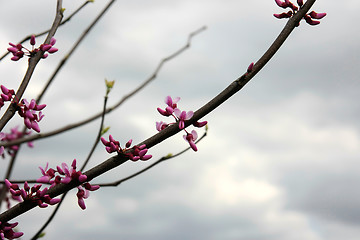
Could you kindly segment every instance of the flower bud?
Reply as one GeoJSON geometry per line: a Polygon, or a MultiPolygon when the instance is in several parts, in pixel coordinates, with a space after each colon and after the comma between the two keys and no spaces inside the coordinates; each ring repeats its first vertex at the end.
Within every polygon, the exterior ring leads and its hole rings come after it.
{"type": "Polygon", "coordinates": [[[32,35],[30,39],[30,43],[33,47],[34,46],[36,42],[35,41],[35,35],[32,35]]]}
{"type": "Polygon", "coordinates": [[[326,16],[326,13],[317,13],[314,11],[313,11],[309,13],[310,17],[314,19],[321,19],[326,16]]]}

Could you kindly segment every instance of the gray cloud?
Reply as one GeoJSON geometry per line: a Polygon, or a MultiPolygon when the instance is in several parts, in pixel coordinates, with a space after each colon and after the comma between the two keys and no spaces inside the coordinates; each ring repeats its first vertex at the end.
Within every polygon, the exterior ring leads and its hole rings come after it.
{"type": "MultiPolygon", "coordinates": [[[[306,240],[359,239],[359,192],[357,188],[360,150],[358,85],[359,67],[359,34],[351,28],[358,19],[359,4],[355,1],[339,2],[317,1],[313,10],[329,13],[319,26],[311,27],[303,22],[269,63],[242,91],[205,118],[209,123],[209,135],[198,145],[199,153],[189,152],[178,158],[163,164],[115,189],[102,189],[93,193],[86,202],[88,209],[83,212],[77,207],[75,193],[67,199],[63,212],[58,215],[47,231],[47,237],[53,239],[173,239],[247,239],[306,240]]],[[[120,109],[107,117],[106,124],[111,126],[111,133],[123,143],[132,137],[136,143],[155,133],[154,122],[166,119],[156,113],[156,107],[163,106],[163,98],[168,95],[183,97],[178,106],[187,110],[194,110],[206,102],[244,72],[250,62],[257,60],[275,38],[285,23],[272,17],[272,13],[283,11],[272,1],[233,1],[158,1],[117,2],[105,18],[100,22],[60,73],[44,100],[48,105],[41,128],[45,131],[76,121],[100,111],[104,92],[103,79],[117,80],[109,101],[115,102],[151,74],[158,61],[183,45],[188,33],[204,25],[209,26],[208,30],[195,38],[190,50],[167,64],[153,83],[120,109]]],[[[30,177],[38,176],[37,164],[43,166],[49,161],[56,165],[64,161],[70,163],[73,158],[84,160],[99,123],[93,123],[73,132],[35,143],[36,149],[24,151],[14,173],[30,177]]],[[[21,8],[11,1],[3,3],[3,9],[17,9],[17,14],[25,17],[13,17],[13,11],[4,12],[0,17],[0,48],[5,50],[9,41],[13,42],[32,32],[43,30],[54,12],[43,10],[53,7],[54,3],[38,0],[35,6],[24,2],[21,8]]],[[[81,28],[107,3],[96,1],[57,32],[59,53],[41,61],[27,95],[34,96],[59,59],[67,52],[68,47],[81,33],[81,28]]],[[[14,63],[7,59],[0,63],[0,83],[15,88],[20,80],[26,66],[26,61],[14,63]]],[[[154,158],[188,147],[180,134],[151,149],[154,158]]],[[[120,179],[150,163],[128,163],[100,178],[99,182],[120,179]]],[[[32,214],[41,217],[51,211],[47,210],[28,212],[18,220],[27,237],[41,224],[33,221],[32,214]]],[[[109,157],[100,146],[91,164],[95,164],[109,157]]],[[[66,15],[80,2],[65,2],[66,15]]]]}

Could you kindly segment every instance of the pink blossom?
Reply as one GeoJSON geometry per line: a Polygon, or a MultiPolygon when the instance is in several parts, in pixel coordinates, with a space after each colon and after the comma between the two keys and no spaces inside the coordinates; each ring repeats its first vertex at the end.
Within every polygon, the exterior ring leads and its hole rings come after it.
{"type": "Polygon", "coordinates": [[[45,104],[39,105],[37,105],[35,100],[33,99],[29,102],[25,99],[23,99],[20,104],[18,104],[20,108],[19,107],[18,113],[20,116],[24,118],[24,123],[27,128],[35,130],[36,132],[40,132],[40,128],[39,127],[38,122],[40,122],[45,115],[40,111],[38,110],[41,110],[47,106],[45,104]],[[39,111],[39,113],[36,112],[39,111]]]}
{"type": "Polygon", "coordinates": [[[31,35],[30,42],[30,44],[34,46],[36,42],[35,39],[35,35],[31,35]]]}
{"type": "Polygon", "coordinates": [[[30,50],[26,48],[21,44],[16,45],[12,43],[9,43],[10,46],[7,50],[13,54],[13,56],[10,60],[17,61],[25,55],[25,56],[32,57],[37,53],[40,51],[44,52],[42,56],[42,58],[46,58],[48,55],[48,53],[52,54],[58,51],[58,49],[52,46],[56,43],[56,41],[53,37],[50,41],[50,44],[41,44],[40,47],[36,48],[34,46],[36,43],[35,39],[35,35],[30,36],[30,44],[33,48],[30,50]]]}
{"type": "Polygon", "coordinates": [[[3,105],[4,107],[4,102],[9,101],[11,101],[14,95],[15,95],[15,92],[12,88],[11,90],[7,89],[4,85],[0,85],[1,89],[2,92],[0,96],[0,109],[1,109],[3,105]]]}
{"type": "MultiPolygon", "coordinates": [[[[286,12],[278,14],[273,14],[274,16],[275,17],[280,19],[285,18],[289,18],[298,11],[299,8],[303,6],[303,0],[297,0],[297,4],[299,7],[298,7],[293,4],[290,0],[285,0],[284,2],[280,0],[275,0],[276,4],[280,7],[285,8],[291,8],[291,11],[286,12]]],[[[313,25],[317,25],[321,22],[312,19],[320,19],[326,16],[326,13],[317,13],[314,11],[313,11],[308,14],[306,14],[303,18],[308,24],[313,25]]],[[[299,26],[299,22],[298,24],[295,26],[299,26]]]]}
{"type": "Polygon", "coordinates": [[[105,146],[106,151],[109,153],[115,152],[123,154],[129,157],[130,160],[135,161],[139,160],[144,160],[144,161],[149,159],[153,156],[151,155],[145,155],[148,150],[145,145],[137,146],[130,148],[132,142],[131,138],[125,145],[125,149],[121,148],[119,142],[114,139],[110,134],[109,136],[109,140],[111,141],[106,141],[102,136],[101,140],[102,142],[105,146]]]}
{"type": "Polygon", "coordinates": [[[310,25],[316,25],[320,24],[320,21],[313,20],[310,16],[306,14],[304,17],[305,21],[310,25]]]}
{"type": "Polygon", "coordinates": [[[21,190],[17,184],[12,184],[9,180],[5,179],[5,183],[8,188],[10,193],[11,193],[13,199],[21,202],[22,201],[31,201],[36,203],[39,207],[43,208],[48,206],[48,204],[53,205],[59,202],[61,200],[59,199],[55,199],[50,197],[47,193],[48,188],[43,188],[45,189],[41,190],[40,189],[42,185],[41,184],[30,187],[26,181],[24,184],[24,188],[22,189],[21,190]]]}
{"type": "Polygon", "coordinates": [[[160,109],[162,108],[157,108],[158,112],[163,115],[166,116],[171,116],[174,111],[177,107],[177,103],[180,99],[180,97],[177,97],[173,99],[169,96],[168,95],[165,99],[165,102],[168,106],[164,109],[166,110],[160,109]]]}
{"type": "Polygon", "coordinates": [[[78,205],[79,205],[81,209],[85,210],[86,208],[85,201],[83,200],[88,198],[90,194],[89,191],[94,191],[100,188],[100,186],[98,185],[91,185],[88,183],[86,183],[82,186],[78,186],[78,191],[76,195],[77,195],[78,201],[78,205]]]}
{"type": "Polygon", "coordinates": [[[120,147],[120,143],[113,138],[112,135],[109,135],[109,141],[105,140],[105,138],[101,137],[101,142],[106,146],[105,148],[108,153],[116,152],[119,151],[120,147]]]}
{"type": "MultiPolygon", "coordinates": [[[[98,185],[91,185],[87,180],[87,176],[81,173],[81,171],[76,171],[76,159],[74,159],[70,167],[66,163],[62,163],[61,166],[57,166],[55,171],[53,168],[48,169],[48,163],[45,168],[39,167],[41,172],[44,175],[36,181],[43,181],[52,184],[50,187],[51,188],[60,183],[64,184],[68,184],[73,180],[77,181],[81,183],[78,187],[79,190],[77,195],[78,197],[78,205],[83,209],[87,208],[85,206],[84,199],[89,195],[87,191],[95,191],[101,187],[98,185]]],[[[46,196],[47,189],[36,193],[39,197],[43,197],[43,202],[39,202],[39,207],[47,207],[46,203],[52,205],[57,203],[61,200],[51,199],[46,196]]]]}
{"type": "Polygon", "coordinates": [[[141,160],[145,161],[150,159],[153,156],[151,155],[144,155],[147,153],[148,149],[147,149],[145,144],[144,144],[140,146],[135,146],[130,150],[133,150],[125,154],[131,159],[129,160],[136,161],[141,160]]]}
{"type": "Polygon", "coordinates": [[[280,1],[282,0],[275,0],[276,3],[279,7],[286,8],[288,7],[288,4],[285,2],[280,1]]]}
{"type": "Polygon", "coordinates": [[[161,131],[165,129],[169,124],[166,123],[162,121],[158,122],[156,122],[156,129],[159,131],[161,131]]]}
{"type": "Polygon", "coordinates": [[[314,19],[321,19],[326,16],[326,13],[317,13],[314,11],[313,11],[309,13],[309,16],[314,19]]]}
{"type": "Polygon", "coordinates": [[[252,70],[254,65],[253,61],[248,67],[247,69],[247,73],[250,73],[252,70]]]}
{"type": "MultiPolygon", "coordinates": [[[[30,134],[32,132],[28,131],[24,132],[18,130],[18,127],[15,127],[10,129],[10,133],[2,133],[2,138],[1,136],[0,141],[9,142],[23,137],[30,134]]],[[[7,152],[12,156],[19,148],[19,145],[13,145],[6,147],[7,152]]],[[[29,147],[33,147],[33,146],[32,142],[28,142],[27,144],[29,147]]]]}
{"type": "Polygon", "coordinates": [[[196,148],[195,142],[198,136],[196,131],[194,130],[192,130],[191,133],[187,133],[186,135],[183,135],[184,139],[188,142],[191,148],[195,151],[197,151],[197,146],[196,148]]]}
{"type": "Polygon", "coordinates": [[[18,224],[18,222],[13,223],[3,222],[0,221],[0,239],[2,240],[6,238],[7,239],[13,239],[21,237],[24,234],[21,232],[16,232],[13,230],[18,224]]]}
{"type": "MultiPolygon", "coordinates": [[[[165,116],[173,116],[175,119],[176,123],[178,123],[179,129],[184,129],[184,130],[187,134],[188,135],[184,135],[185,140],[188,141],[191,147],[194,151],[197,151],[197,148],[194,142],[197,137],[197,133],[193,130],[190,134],[189,132],[185,130],[185,121],[189,120],[193,117],[194,113],[193,111],[182,111],[178,108],[177,103],[180,99],[181,98],[177,98],[173,99],[169,96],[167,96],[165,100],[166,104],[168,105],[166,109],[165,110],[158,108],[157,109],[160,113],[161,114],[165,116]]],[[[163,130],[171,124],[175,124],[173,123],[169,123],[169,124],[162,121],[158,122],[156,122],[156,128],[159,132],[163,130]]],[[[202,127],[206,125],[208,121],[199,122],[197,121],[191,124],[196,127],[202,127]]],[[[251,71],[254,64],[252,62],[249,66],[247,71],[249,72],[251,71]]],[[[132,160],[136,161],[140,157],[136,157],[132,160]]]]}
{"type": "Polygon", "coordinates": [[[285,18],[290,18],[293,14],[293,12],[291,11],[286,12],[288,13],[283,12],[285,13],[277,14],[273,14],[275,17],[280,19],[285,18]]]}
{"type": "Polygon", "coordinates": [[[179,119],[179,129],[183,129],[185,128],[185,124],[184,121],[191,119],[194,113],[193,111],[187,111],[189,112],[183,111],[179,110],[181,109],[176,108],[174,112],[175,116],[179,119]]]}
{"type": "Polygon", "coordinates": [[[86,208],[86,206],[84,200],[85,198],[86,200],[89,196],[89,191],[86,189],[84,189],[80,186],[78,186],[78,191],[76,195],[77,195],[78,201],[78,205],[79,205],[81,209],[85,210],[86,208]]]}
{"type": "Polygon", "coordinates": [[[200,128],[201,127],[205,126],[207,123],[207,121],[198,122],[198,121],[194,123],[193,126],[200,128]]]}

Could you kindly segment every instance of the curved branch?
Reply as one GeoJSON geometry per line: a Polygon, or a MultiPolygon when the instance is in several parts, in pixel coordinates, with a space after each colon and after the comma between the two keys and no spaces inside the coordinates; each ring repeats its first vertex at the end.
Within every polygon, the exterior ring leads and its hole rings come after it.
{"type": "MultiPolygon", "coordinates": [[[[84,31],[80,37],[70,50],[60,62],[50,78],[46,84],[42,91],[39,95],[36,102],[40,102],[42,98],[46,91],[47,90],[57,74],[77,48],[90,31],[100,19],[107,11],[115,1],[116,0],[111,0],[104,8],[100,13],[84,31]]],[[[88,0],[84,5],[89,2],[88,0]]]]}
{"type": "MultiPolygon", "coordinates": [[[[185,122],[185,126],[188,126],[194,123],[198,120],[212,111],[236,93],[257,74],[274,55],[290,34],[302,18],[305,15],[316,0],[308,0],[298,12],[293,17],[289,19],[283,30],[263,56],[258,60],[254,66],[252,72],[244,74],[233,82],[224,90],[210,101],[194,113],[194,116],[189,120],[185,122]]],[[[88,178],[89,181],[122,164],[128,160],[125,155],[118,155],[110,158],[89,170],[84,173],[88,178]]],[[[150,148],[158,144],[168,138],[181,131],[176,124],[170,126],[139,144],[146,144],[147,148],[150,148]]],[[[0,221],[6,222],[35,207],[37,203],[29,202],[21,202],[0,215],[0,221]]],[[[59,184],[49,190],[48,193],[51,197],[57,196],[81,184],[75,181],[72,181],[68,184],[59,184]]]]}
{"type": "MultiPolygon", "coordinates": [[[[173,158],[177,157],[191,149],[191,147],[189,147],[173,155],[170,155],[164,156],[159,159],[150,165],[143,169],[127,177],[117,181],[109,183],[97,184],[94,185],[98,185],[101,187],[106,187],[113,186],[111,187],[117,186],[124,182],[129,180],[149,170],[160,163],[173,158]]],[[[204,134],[196,141],[196,144],[202,140],[206,135],[207,137],[207,129],[204,134]]]]}
{"type": "MultiPolygon", "coordinates": [[[[199,33],[205,30],[206,28],[204,25],[203,27],[189,34],[187,42],[184,46],[172,54],[166,57],[161,60],[151,76],[147,79],[139,86],[129,93],[122,97],[119,102],[108,108],[107,108],[105,113],[107,114],[117,108],[127,100],[141,90],[157,77],[157,75],[163,66],[166,62],[171,60],[179,55],[190,47],[192,38],[199,33]]],[[[74,123],[46,133],[42,133],[19,139],[9,142],[0,142],[0,146],[4,146],[5,147],[15,145],[19,145],[19,144],[44,138],[53,136],[70,130],[94,121],[102,115],[102,112],[100,112],[87,119],[74,123]]]]}

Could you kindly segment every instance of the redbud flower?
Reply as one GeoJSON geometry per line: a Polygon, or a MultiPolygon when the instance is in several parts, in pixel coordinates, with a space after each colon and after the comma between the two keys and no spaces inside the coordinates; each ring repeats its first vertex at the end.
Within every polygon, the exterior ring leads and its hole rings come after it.
{"type": "Polygon", "coordinates": [[[7,239],[13,239],[21,237],[24,234],[21,232],[16,232],[12,229],[15,228],[18,224],[18,222],[13,223],[3,222],[0,221],[0,239],[2,240],[6,238],[7,239]]]}
{"type": "MultiPolygon", "coordinates": [[[[0,133],[0,141],[4,141],[3,140],[5,136],[5,134],[1,132],[0,133]]],[[[3,155],[4,151],[4,146],[1,146],[0,149],[0,155],[3,155]]]]}
{"type": "Polygon", "coordinates": [[[30,39],[30,44],[34,46],[36,42],[35,39],[35,35],[32,35],[30,39]]]}
{"type": "Polygon", "coordinates": [[[78,201],[78,205],[79,205],[81,209],[85,210],[86,208],[85,204],[84,199],[87,199],[89,196],[89,192],[88,190],[84,190],[81,186],[78,186],[78,191],[76,195],[77,195],[78,201]]]}
{"type": "Polygon", "coordinates": [[[18,110],[18,114],[22,117],[24,118],[24,123],[27,128],[35,130],[36,132],[40,132],[40,130],[39,126],[37,122],[40,122],[44,116],[40,110],[45,109],[46,105],[47,104],[37,105],[35,100],[33,99],[29,102],[25,99],[23,99],[19,105],[20,109],[18,110]],[[40,111],[37,116],[36,111],[40,111]]]}
{"type": "Polygon", "coordinates": [[[3,105],[4,107],[4,102],[9,101],[11,101],[13,96],[15,95],[15,91],[12,89],[10,90],[5,87],[6,86],[1,85],[0,87],[2,92],[0,96],[0,109],[1,109],[3,105]]]}
{"type": "MultiPolygon", "coordinates": [[[[170,96],[167,96],[165,100],[168,106],[165,111],[159,108],[157,109],[160,113],[161,114],[165,116],[173,116],[178,123],[179,129],[183,129],[188,134],[183,136],[189,143],[191,147],[194,151],[197,151],[197,148],[194,142],[197,138],[197,134],[194,130],[190,133],[184,129],[185,127],[185,120],[189,120],[193,117],[194,113],[193,111],[181,111],[177,106],[177,102],[181,99],[179,98],[172,99],[170,96]]],[[[171,124],[175,124],[173,123],[169,124],[161,121],[162,122],[156,122],[156,130],[161,131],[171,124]]],[[[206,125],[207,121],[200,122],[196,121],[196,122],[192,124],[196,127],[202,127],[206,125]]],[[[252,62],[248,68],[248,71],[252,71],[253,64],[252,62]]]]}
{"type": "Polygon", "coordinates": [[[189,143],[191,148],[195,151],[197,151],[197,146],[196,148],[195,142],[198,136],[196,131],[194,130],[192,130],[191,133],[187,133],[186,135],[183,135],[183,138],[189,143]]]}
{"type": "MultiPolygon", "coordinates": [[[[279,7],[286,8],[288,7],[292,9],[292,10],[285,13],[286,12],[279,14],[274,14],[275,17],[280,19],[283,18],[289,18],[298,11],[299,8],[293,4],[290,0],[285,0],[285,2],[283,2],[280,0],[275,0],[276,3],[279,7]]],[[[312,25],[316,25],[320,23],[319,21],[312,20],[315,19],[320,19],[326,16],[326,13],[317,13],[313,11],[308,14],[307,14],[303,17],[308,24],[312,25]]],[[[297,0],[297,3],[299,7],[302,7],[303,5],[303,0],[297,0]]],[[[299,23],[296,25],[299,26],[299,23]]]]}
{"type": "Polygon", "coordinates": [[[293,3],[288,0],[285,0],[285,1],[289,8],[290,7],[294,12],[298,10],[298,6],[297,8],[293,3]]]}
{"type": "Polygon", "coordinates": [[[293,12],[291,11],[286,12],[288,13],[283,12],[285,13],[277,14],[273,14],[275,17],[280,19],[285,18],[290,18],[293,14],[293,12]]]}
{"type": "Polygon", "coordinates": [[[123,154],[129,157],[130,160],[135,161],[139,160],[144,160],[144,161],[149,159],[153,156],[151,155],[144,155],[147,153],[148,149],[147,149],[145,144],[140,146],[135,146],[131,148],[130,147],[132,142],[131,138],[125,145],[125,149],[121,148],[119,142],[114,139],[110,134],[109,136],[109,140],[111,141],[106,141],[102,136],[101,140],[102,142],[105,146],[106,151],[109,153],[115,152],[123,154]]]}
{"type": "Polygon", "coordinates": [[[43,169],[40,165],[39,168],[40,170],[43,175],[43,176],[37,179],[37,182],[42,183],[49,183],[51,179],[55,176],[55,170],[51,168],[48,171],[48,164],[47,162],[45,169],[43,169]]]}
{"type": "Polygon", "coordinates": [[[207,123],[207,121],[199,122],[198,121],[194,123],[193,126],[200,128],[201,127],[205,126],[207,123]]]}
{"type": "Polygon", "coordinates": [[[310,16],[306,14],[304,17],[305,21],[310,25],[316,25],[320,24],[320,21],[313,20],[310,16]]]}
{"type": "MultiPolygon", "coordinates": [[[[87,208],[85,206],[84,199],[88,197],[88,191],[95,191],[101,187],[98,185],[92,185],[88,182],[86,182],[87,176],[81,173],[81,171],[76,171],[76,159],[74,159],[70,168],[66,163],[62,163],[61,166],[57,166],[55,171],[53,168],[48,169],[48,163],[45,168],[39,167],[43,175],[43,176],[36,180],[39,182],[48,183],[53,184],[49,187],[51,188],[57,184],[64,183],[62,184],[67,184],[73,180],[77,181],[81,183],[78,187],[79,190],[77,194],[78,200],[78,205],[83,209],[87,208]]],[[[58,200],[50,199],[47,203],[52,204],[58,200]]]]}
{"type": "Polygon", "coordinates": [[[102,136],[101,138],[101,142],[106,146],[105,148],[108,153],[116,152],[119,151],[120,147],[120,143],[113,138],[112,135],[109,135],[109,140],[111,141],[106,141],[102,136]]]}
{"type": "Polygon", "coordinates": [[[275,0],[276,3],[279,7],[286,8],[288,7],[288,4],[285,2],[280,1],[282,0],[275,0]]]}
{"type": "Polygon", "coordinates": [[[141,160],[145,161],[150,159],[153,156],[151,155],[144,155],[147,153],[148,149],[147,149],[145,144],[144,144],[140,146],[135,146],[131,149],[134,151],[128,153],[124,153],[130,158],[130,160],[134,161],[141,160]]]}
{"type": "Polygon", "coordinates": [[[165,129],[169,124],[166,123],[162,121],[158,122],[156,122],[156,129],[159,131],[161,131],[165,129]]]}
{"type": "Polygon", "coordinates": [[[13,56],[10,60],[17,61],[25,55],[26,56],[31,57],[41,50],[42,51],[44,52],[42,58],[45,58],[49,55],[45,52],[51,53],[50,54],[54,53],[58,51],[58,49],[52,46],[56,43],[55,37],[50,40],[50,44],[41,44],[39,48],[34,48],[35,43],[36,43],[35,39],[35,35],[30,36],[30,45],[32,46],[32,50],[30,50],[22,46],[22,44],[18,44],[16,45],[12,43],[9,43],[10,46],[7,50],[13,54],[13,56]]]}
{"type": "Polygon", "coordinates": [[[162,108],[157,108],[158,112],[163,115],[165,116],[169,116],[172,115],[172,114],[177,107],[177,103],[180,99],[180,97],[177,97],[173,99],[169,96],[168,95],[165,99],[165,102],[168,106],[164,109],[166,110],[160,109],[162,108]]]}
{"type": "MultiPolygon", "coordinates": [[[[0,138],[0,141],[6,142],[10,142],[23,137],[26,135],[28,135],[32,133],[29,131],[23,132],[18,130],[18,126],[10,129],[10,133],[0,133],[2,134],[2,138],[0,138]]],[[[6,147],[6,149],[9,155],[13,156],[14,153],[19,150],[19,145],[13,145],[6,147]]],[[[28,147],[33,147],[33,143],[31,142],[29,142],[27,143],[28,147]]]]}
{"type": "Polygon", "coordinates": [[[88,183],[86,183],[82,186],[78,186],[78,191],[76,195],[77,195],[78,201],[78,205],[79,205],[81,209],[85,210],[86,209],[86,205],[85,204],[84,199],[87,199],[89,196],[89,191],[94,191],[100,188],[100,186],[98,185],[92,185],[88,183]]]}
{"type": "Polygon", "coordinates": [[[247,73],[250,73],[252,70],[254,65],[253,61],[248,67],[247,69],[247,73]]]}
{"type": "Polygon", "coordinates": [[[20,189],[18,185],[16,184],[12,184],[9,180],[5,179],[5,183],[9,190],[12,196],[12,198],[18,201],[31,201],[37,203],[38,207],[44,208],[48,206],[48,204],[52,205],[56,204],[61,201],[60,200],[60,199],[51,198],[47,193],[48,188],[43,188],[45,189],[41,190],[40,189],[42,185],[34,185],[34,186],[30,188],[27,182],[24,183],[24,189],[20,189]]]}
{"type": "Polygon", "coordinates": [[[70,182],[72,180],[76,180],[80,182],[81,183],[85,182],[87,180],[87,176],[82,174],[81,171],[76,171],[76,159],[74,159],[72,163],[71,168],[68,167],[66,163],[62,163],[62,170],[65,176],[61,181],[61,183],[65,183],[66,184],[70,182]]]}
{"type": "Polygon", "coordinates": [[[192,111],[187,111],[189,112],[183,111],[179,110],[181,109],[176,108],[174,111],[175,116],[178,117],[179,121],[179,129],[184,129],[185,126],[184,121],[188,120],[193,116],[194,112],[192,111]]]}
{"type": "Polygon", "coordinates": [[[313,11],[309,13],[309,16],[314,19],[321,19],[326,16],[326,13],[317,13],[314,11],[313,11]]]}

